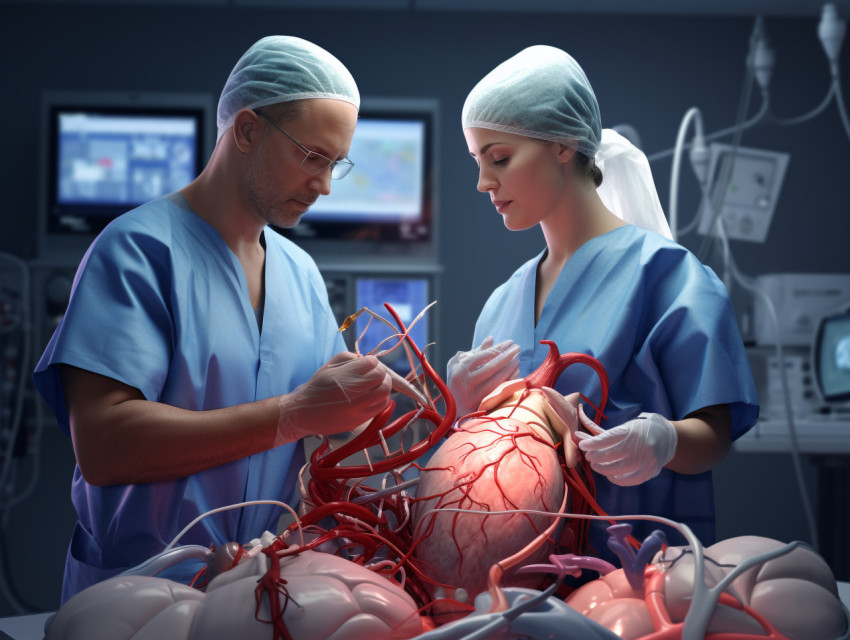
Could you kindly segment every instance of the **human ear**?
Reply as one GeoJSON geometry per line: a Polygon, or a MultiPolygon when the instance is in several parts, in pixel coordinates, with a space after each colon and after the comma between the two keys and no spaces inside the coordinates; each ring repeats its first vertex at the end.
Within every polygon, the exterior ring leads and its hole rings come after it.
{"type": "Polygon", "coordinates": [[[557,143],[557,157],[560,162],[565,163],[569,162],[572,159],[576,152],[576,150],[561,143],[557,143]]]}
{"type": "Polygon", "coordinates": [[[253,111],[249,109],[242,109],[236,114],[233,125],[232,132],[237,148],[243,153],[248,153],[251,148],[256,145],[260,137],[261,129],[258,115],[253,111]]]}

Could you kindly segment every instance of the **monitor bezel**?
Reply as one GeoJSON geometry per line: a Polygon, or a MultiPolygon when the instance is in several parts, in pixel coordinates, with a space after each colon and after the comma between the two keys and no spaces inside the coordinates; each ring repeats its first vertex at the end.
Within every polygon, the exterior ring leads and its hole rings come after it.
{"type": "Polygon", "coordinates": [[[196,141],[196,168],[199,173],[211,155],[215,137],[215,109],[212,95],[204,93],[89,91],[44,91],[41,102],[41,150],[39,168],[38,256],[42,259],[79,259],[100,231],[110,220],[137,205],[90,205],[101,213],[90,217],[96,222],[90,230],[76,232],[58,226],[55,221],[57,208],[66,207],[69,214],[82,208],[72,205],[59,205],[58,200],[57,172],[59,132],[59,113],[71,111],[83,111],[106,114],[191,116],[197,120],[199,129],[196,141]]]}
{"type": "Polygon", "coordinates": [[[830,394],[826,393],[821,375],[821,351],[820,347],[822,343],[827,324],[831,321],[839,319],[845,319],[850,320],[850,307],[842,311],[828,315],[822,317],[819,321],[814,335],[814,339],[811,350],[812,358],[812,368],[817,391],[823,401],[832,404],[842,403],[850,401],[850,390],[844,393],[830,394]]]}

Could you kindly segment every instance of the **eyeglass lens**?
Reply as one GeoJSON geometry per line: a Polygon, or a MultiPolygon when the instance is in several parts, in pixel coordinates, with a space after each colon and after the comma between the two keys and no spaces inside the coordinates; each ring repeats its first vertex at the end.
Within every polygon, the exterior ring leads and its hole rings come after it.
{"type": "Polygon", "coordinates": [[[331,167],[331,179],[340,179],[346,176],[353,167],[354,163],[346,157],[338,161],[334,161],[321,154],[310,150],[305,147],[276,123],[268,116],[260,111],[254,111],[260,116],[269,122],[277,129],[283,133],[306,154],[301,164],[302,169],[313,175],[317,175],[323,172],[329,167],[331,167]]]}

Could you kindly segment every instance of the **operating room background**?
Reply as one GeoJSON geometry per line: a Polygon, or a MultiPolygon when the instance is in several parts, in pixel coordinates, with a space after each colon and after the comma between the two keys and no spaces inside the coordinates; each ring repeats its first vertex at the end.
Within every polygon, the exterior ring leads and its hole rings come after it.
{"type": "MultiPolygon", "coordinates": [[[[272,33],[298,35],[327,48],[349,66],[363,95],[437,98],[440,108],[438,174],[439,260],[444,272],[436,312],[440,330],[435,360],[441,367],[456,350],[469,348],[475,319],[490,291],[544,246],[539,231],[508,233],[486,196],[476,191],[477,170],[467,151],[460,127],[460,112],[466,94],[488,70],[527,45],[542,43],[567,49],[585,69],[601,105],[603,127],[626,123],[636,127],[648,155],[672,147],[682,117],[691,106],[700,107],[708,133],[735,123],[754,16],[742,15],[456,11],[301,9],[115,4],[12,2],[0,2],[0,187],[0,250],[26,259],[35,258],[38,196],[39,103],[42,90],[70,89],[208,92],[216,98],[234,62],[253,41],[272,33]]],[[[834,105],[812,121],[796,127],[761,126],[745,132],[741,145],[787,152],[792,157],[766,243],[731,242],[735,258],[744,273],[850,273],[850,144],[834,105]]],[[[71,444],[55,426],[46,430],[41,443],[41,474],[35,494],[14,510],[8,526],[0,533],[18,597],[41,611],[57,607],[64,559],[75,518],[69,492],[74,460],[71,444]]],[[[734,453],[715,471],[719,538],[755,533],[789,541],[809,537],[789,454],[734,453]]],[[[808,112],[825,96],[829,80],[828,66],[815,32],[821,4],[812,2],[809,13],[765,15],[765,28],[777,58],[771,86],[773,112],[786,117],[808,112]]],[[[680,223],[688,223],[698,204],[698,187],[687,164],[682,171],[680,223]]],[[[651,165],[663,206],[667,208],[671,165],[669,157],[651,165]]],[[[840,57],[845,96],[850,98],[850,49],[846,42],[840,57]]],[[[818,497],[813,465],[804,457],[804,473],[812,501],[818,497]]],[[[679,241],[696,251],[703,238],[692,233],[679,241]]],[[[14,613],[0,598],[0,616],[14,613]]],[[[750,113],[759,108],[758,94],[754,94],[750,113]]],[[[742,303],[742,292],[733,289],[733,301],[742,303]]],[[[837,3],[846,19],[849,5],[837,3]]]]}

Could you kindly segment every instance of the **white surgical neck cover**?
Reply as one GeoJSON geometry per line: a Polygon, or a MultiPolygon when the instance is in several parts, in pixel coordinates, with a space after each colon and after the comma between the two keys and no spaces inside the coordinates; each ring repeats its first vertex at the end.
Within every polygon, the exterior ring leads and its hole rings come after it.
{"type": "Polygon", "coordinates": [[[611,129],[603,129],[601,137],[601,142],[594,158],[603,175],[603,182],[597,191],[604,205],[627,223],[642,227],[672,239],[672,234],[667,220],[664,214],[653,180],[648,160],[644,154],[623,136],[611,129]]]}
{"type": "Polygon", "coordinates": [[[602,130],[600,112],[596,98],[588,79],[575,59],[560,49],[543,44],[524,49],[492,70],[472,89],[463,106],[461,127],[490,129],[563,144],[595,160],[603,174],[603,182],[598,192],[604,204],[627,223],[637,225],[671,238],[671,233],[662,209],[645,155],[622,136],[611,130],[602,130]]]}
{"type": "Polygon", "coordinates": [[[329,98],[349,102],[359,109],[360,97],[355,81],[345,66],[334,56],[322,48],[306,40],[291,36],[268,36],[259,40],[246,51],[232,70],[219,99],[217,114],[218,139],[231,127],[237,113],[243,109],[253,109],[273,104],[311,98],[329,98]]]}

